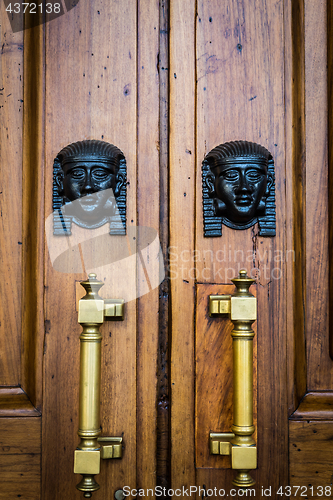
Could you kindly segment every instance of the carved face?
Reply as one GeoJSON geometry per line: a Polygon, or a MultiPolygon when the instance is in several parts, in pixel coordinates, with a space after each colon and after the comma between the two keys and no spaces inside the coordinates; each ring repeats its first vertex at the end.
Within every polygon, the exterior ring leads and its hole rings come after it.
{"type": "Polygon", "coordinates": [[[94,161],[86,161],[83,157],[82,161],[67,163],[63,165],[61,177],[58,182],[59,188],[65,200],[73,202],[78,199],[77,203],[73,203],[71,209],[75,213],[71,213],[74,217],[88,224],[96,224],[104,219],[111,207],[107,205],[110,194],[110,189],[114,189],[114,195],[117,196],[122,184],[121,179],[117,179],[116,171],[116,167],[108,162],[97,159],[94,161]]]}
{"type": "Polygon", "coordinates": [[[249,164],[224,165],[218,166],[214,169],[215,179],[214,186],[211,186],[214,191],[217,198],[215,203],[217,210],[217,214],[226,217],[231,221],[237,223],[246,223],[258,215],[261,215],[265,208],[265,202],[272,184],[273,180],[270,174],[268,175],[265,167],[258,164],[249,163],[249,164]]]}

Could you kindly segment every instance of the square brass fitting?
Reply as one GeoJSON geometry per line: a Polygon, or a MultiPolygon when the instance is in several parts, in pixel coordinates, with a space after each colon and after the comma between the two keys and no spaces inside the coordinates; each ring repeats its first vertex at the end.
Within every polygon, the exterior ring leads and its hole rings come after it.
{"type": "Polygon", "coordinates": [[[79,302],[79,306],[78,323],[89,323],[102,324],[104,319],[104,300],[87,300],[81,299],[79,302]]]}
{"type": "Polygon", "coordinates": [[[74,455],[74,473],[81,474],[100,474],[100,450],[75,450],[74,455]]]}
{"type": "Polygon", "coordinates": [[[257,312],[256,297],[243,297],[231,296],[231,310],[230,319],[233,321],[255,321],[257,317],[257,312]]]}
{"type": "Polygon", "coordinates": [[[257,450],[256,446],[243,447],[234,445],[231,445],[231,461],[232,469],[243,470],[252,470],[257,468],[257,450]]]}

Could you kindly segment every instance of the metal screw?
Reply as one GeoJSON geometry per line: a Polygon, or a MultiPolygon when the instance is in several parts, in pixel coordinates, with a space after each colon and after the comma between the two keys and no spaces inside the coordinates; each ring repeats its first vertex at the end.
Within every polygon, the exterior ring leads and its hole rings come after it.
{"type": "Polygon", "coordinates": [[[124,500],[125,496],[124,490],[120,489],[116,491],[114,495],[116,500],[124,500]]]}

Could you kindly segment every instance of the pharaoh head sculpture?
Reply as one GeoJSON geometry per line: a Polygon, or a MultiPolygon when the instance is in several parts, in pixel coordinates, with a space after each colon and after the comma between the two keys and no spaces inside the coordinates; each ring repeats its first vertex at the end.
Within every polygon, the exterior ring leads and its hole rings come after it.
{"type": "Polygon", "coordinates": [[[219,145],[207,154],[203,163],[203,193],[205,236],[216,236],[221,235],[221,224],[236,229],[247,229],[259,221],[259,235],[275,236],[274,164],[272,156],[268,150],[259,144],[243,141],[235,141],[219,145]]]}
{"type": "MultiPolygon", "coordinates": [[[[119,148],[106,142],[97,140],[85,140],[70,144],[60,151],[54,161],[53,208],[55,212],[54,223],[54,234],[69,234],[72,221],[83,228],[94,228],[99,227],[109,221],[112,234],[112,220],[118,226],[125,222],[126,216],[126,168],[125,157],[119,148]]],[[[125,231],[118,227],[114,234],[121,234],[125,231]]]]}

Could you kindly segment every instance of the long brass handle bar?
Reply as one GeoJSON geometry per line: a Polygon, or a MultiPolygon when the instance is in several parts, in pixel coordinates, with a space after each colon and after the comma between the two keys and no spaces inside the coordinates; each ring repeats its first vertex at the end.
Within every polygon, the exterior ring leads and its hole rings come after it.
{"type": "Polygon", "coordinates": [[[256,299],[249,291],[250,286],[255,280],[247,276],[246,270],[241,270],[238,277],[231,280],[236,286],[236,293],[231,296],[210,296],[210,313],[212,317],[228,314],[234,325],[231,335],[233,340],[233,424],[231,428],[232,433],[210,433],[210,450],[211,454],[230,455],[232,468],[238,471],[233,483],[236,487],[245,488],[255,485],[249,471],[257,467],[257,449],[252,435],[255,429],[253,423],[253,344],[254,332],[251,325],[256,319],[257,304],[256,299]]]}
{"type": "Polygon", "coordinates": [[[99,291],[104,282],[98,281],[95,274],[90,273],[87,281],[80,282],[87,294],[79,301],[79,314],[78,321],[82,327],[82,332],[80,336],[80,380],[79,403],[79,427],[78,434],[80,438],[80,442],[74,454],[74,472],[83,476],[76,488],[83,492],[85,498],[91,498],[93,492],[100,488],[94,476],[100,473],[100,458],[122,458],[122,437],[99,437],[101,433],[100,420],[100,391],[101,369],[101,344],[102,336],[99,330],[105,319],[123,320],[124,300],[103,300],[99,295],[99,291]]]}

